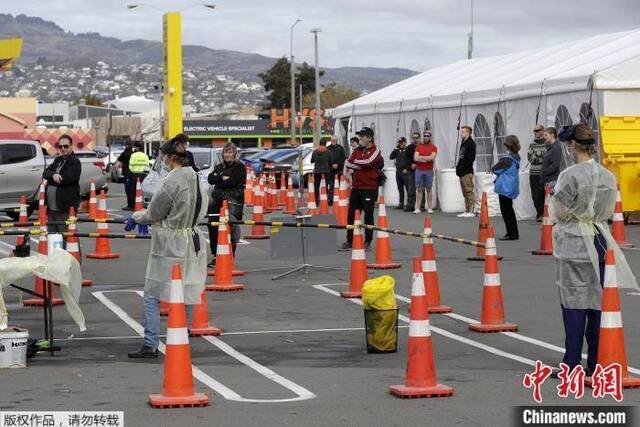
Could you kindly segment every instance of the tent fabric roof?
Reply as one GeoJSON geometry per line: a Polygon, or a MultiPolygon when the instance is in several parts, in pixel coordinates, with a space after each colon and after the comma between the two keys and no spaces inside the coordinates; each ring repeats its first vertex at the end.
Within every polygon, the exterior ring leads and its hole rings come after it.
{"type": "Polygon", "coordinates": [[[460,61],[434,68],[361,97],[334,109],[334,117],[346,117],[353,113],[370,114],[376,112],[397,112],[400,107],[404,110],[408,108],[451,107],[459,104],[463,93],[465,105],[495,102],[499,97],[503,100],[539,95],[543,83],[545,94],[566,92],[586,89],[591,77],[596,89],[640,88],[640,29],[631,31],[598,35],[581,40],[559,44],[548,47],[503,55],[460,61]]]}

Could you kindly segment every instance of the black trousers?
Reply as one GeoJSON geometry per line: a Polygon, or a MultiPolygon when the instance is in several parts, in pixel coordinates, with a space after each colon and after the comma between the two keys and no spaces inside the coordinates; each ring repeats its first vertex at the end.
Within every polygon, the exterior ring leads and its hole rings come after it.
{"type": "Polygon", "coordinates": [[[515,239],[519,238],[519,234],[517,221],[515,212],[513,208],[513,201],[514,200],[502,195],[499,195],[499,199],[500,209],[506,229],[506,233],[510,238],[515,239]]]}
{"type": "MultiPolygon", "coordinates": [[[[325,182],[325,187],[328,193],[328,181],[332,179],[331,173],[314,173],[314,184],[315,198],[316,206],[319,207],[319,201],[321,181],[324,176],[325,182]]],[[[328,200],[330,200],[328,195],[327,196],[328,200]]]]}
{"type": "Polygon", "coordinates": [[[135,196],[136,184],[137,178],[142,182],[146,176],[145,174],[137,174],[129,173],[125,179],[125,190],[127,198],[127,206],[132,209],[135,207],[135,196]]]}
{"type": "MultiPolygon", "coordinates": [[[[415,170],[410,170],[404,175],[404,179],[405,189],[407,193],[407,200],[405,206],[405,210],[414,210],[415,206],[416,198],[415,175],[415,170]]],[[[423,200],[424,203],[424,197],[423,200]]]]}
{"type": "MultiPolygon", "coordinates": [[[[358,209],[364,217],[363,220],[364,224],[371,225],[375,225],[374,216],[374,209],[375,203],[378,197],[378,190],[352,189],[349,200],[348,215],[348,224],[354,224],[355,212],[358,209]]],[[[373,230],[365,230],[365,242],[371,242],[373,238],[373,230]]],[[[353,230],[347,230],[347,240],[350,244],[353,239],[353,230]]]]}
{"type": "MultiPolygon", "coordinates": [[[[217,253],[218,227],[215,227],[208,225],[209,242],[212,255],[215,257],[217,253]]],[[[240,226],[238,225],[229,224],[229,231],[231,239],[232,252],[235,257],[237,244],[240,238],[240,226]]],[[[230,220],[242,220],[243,214],[243,204],[228,202],[229,206],[229,210],[230,220]]],[[[222,206],[223,199],[211,196],[208,208],[208,215],[219,214],[222,206]]],[[[207,222],[214,222],[219,220],[219,216],[207,216],[207,222]]]]}
{"type": "Polygon", "coordinates": [[[540,179],[540,175],[530,175],[529,180],[533,202],[536,210],[536,215],[540,218],[543,214],[544,203],[545,195],[545,191],[544,187],[541,183],[540,179]]]}
{"type": "Polygon", "coordinates": [[[405,178],[407,174],[401,173],[403,172],[397,170],[395,176],[398,191],[399,199],[398,206],[402,207],[404,206],[405,196],[405,190],[406,186],[405,182],[405,178]]]}

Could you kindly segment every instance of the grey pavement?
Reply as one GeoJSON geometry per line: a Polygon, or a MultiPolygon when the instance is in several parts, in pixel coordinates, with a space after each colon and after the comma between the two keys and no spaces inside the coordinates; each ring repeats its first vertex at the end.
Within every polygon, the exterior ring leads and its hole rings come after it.
{"type": "MultiPolygon", "coordinates": [[[[280,425],[510,425],[511,407],[534,404],[530,390],[522,386],[523,375],[534,370],[529,364],[536,360],[555,365],[563,355],[553,347],[563,347],[563,327],[554,276],[554,257],[533,257],[529,251],[538,246],[540,225],[532,221],[519,222],[521,241],[498,243],[504,300],[508,320],[519,325],[519,336],[470,333],[465,318],[479,319],[482,301],[483,263],[465,260],[475,252],[471,246],[436,240],[437,262],[443,303],[452,306],[457,317],[430,315],[438,380],[456,389],[452,398],[401,400],[388,394],[388,385],[403,383],[406,363],[407,322],[400,321],[398,353],[366,354],[362,307],[331,292],[346,289],[347,271],[311,272],[272,282],[271,273],[257,270],[297,264],[299,259],[270,260],[268,240],[239,246],[235,267],[248,271],[248,275],[235,279],[247,288],[237,293],[207,293],[212,324],[225,330],[219,340],[191,339],[192,362],[208,380],[195,382],[197,390],[211,395],[211,404],[206,408],[154,409],[147,404],[147,394],[161,392],[163,360],[142,362],[128,359],[126,353],[142,344],[131,324],[142,324],[142,298],[134,291],[142,289],[149,241],[112,241],[112,250],[121,254],[120,260],[83,260],[83,273],[96,284],[82,290],[81,302],[89,330],[80,334],[63,307],[54,308],[55,332],[63,349],[53,357],[41,353],[29,361],[29,368],[0,371],[0,410],[124,410],[126,426],[211,425],[221,426],[280,425]],[[217,381],[241,399],[229,399],[209,386],[217,381]],[[297,395],[291,390],[308,390],[315,397],[291,402],[297,395]],[[112,310],[116,306],[132,318],[127,323],[112,310]]],[[[421,240],[392,235],[394,259],[403,264],[400,270],[370,271],[370,278],[387,273],[395,277],[400,313],[406,317],[411,284],[411,258],[420,254],[421,240]]],[[[640,369],[640,296],[629,290],[621,290],[629,366],[640,369]]],[[[433,217],[434,232],[471,239],[477,236],[477,219],[461,219],[437,212],[433,217]]],[[[10,290],[10,324],[28,328],[32,336],[42,337],[41,311],[21,307],[10,290]]],[[[617,404],[611,399],[593,399],[588,388],[582,400],[560,399],[555,394],[556,380],[549,379],[543,386],[544,404],[575,405],[617,404]]],[[[421,232],[422,217],[388,208],[391,227],[421,232]]],[[[350,254],[338,252],[310,260],[316,264],[348,268],[350,254]]],[[[109,209],[117,209],[124,204],[122,186],[111,184],[109,209]]],[[[640,276],[640,250],[624,251],[635,274],[640,276]]],[[[622,404],[636,406],[640,400],[640,390],[626,390],[622,404]]],[[[640,246],[640,227],[632,225],[626,227],[628,239],[640,246]]],[[[490,218],[499,236],[505,232],[501,217],[490,218]]],[[[93,242],[83,238],[83,253],[92,248],[93,242]]],[[[110,230],[120,232],[122,227],[110,225],[110,230]]],[[[7,237],[0,239],[11,244],[16,239],[7,237]]],[[[80,229],[91,230],[92,226],[83,224],[80,229]]],[[[373,261],[374,250],[366,255],[373,261]]]]}

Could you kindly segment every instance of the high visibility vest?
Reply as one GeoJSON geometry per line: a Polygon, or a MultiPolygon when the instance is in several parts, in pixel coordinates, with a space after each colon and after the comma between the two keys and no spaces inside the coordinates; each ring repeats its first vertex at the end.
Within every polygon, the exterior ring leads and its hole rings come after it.
{"type": "Polygon", "coordinates": [[[148,169],[149,165],[149,157],[145,153],[141,151],[137,151],[132,154],[129,161],[129,169],[131,173],[136,174],[142,174],[148,169]]]}

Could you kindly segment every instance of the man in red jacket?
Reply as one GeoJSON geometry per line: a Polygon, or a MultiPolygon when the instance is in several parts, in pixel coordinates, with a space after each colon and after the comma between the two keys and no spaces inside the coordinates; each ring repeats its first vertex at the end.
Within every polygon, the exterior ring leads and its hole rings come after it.
{"type": "MultiPolygon", "coordinates": [[[[359,137],[359,147],[354,150],[345,164],[346,172],[351,174],[352,188],[349,199],[348,224],[353,224],[356,210],[360,210],[364,217],[364,224],[374,225],[374,206],[378,196],[378,179],[383,170],[384,162],[380,151],[374,143],[374,131],[368,127],[364,127],[356,133],[359,137]]],[[[352,249],[353,230],[347,230],[347,240],[338,250],[346,251],[352,249]]],[[[365,230],[365,249],[369,249],[373,236],[373,230],[365,230]]]]}

